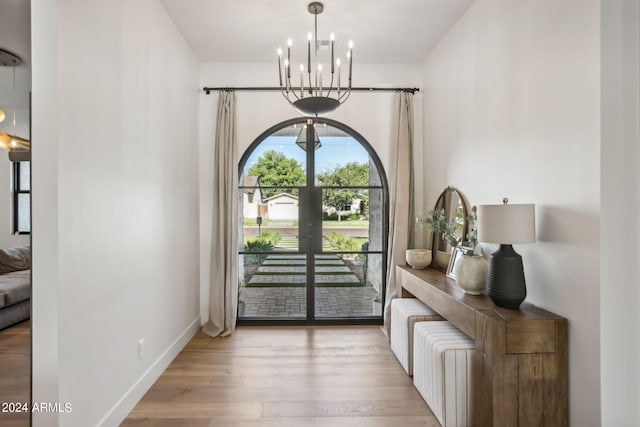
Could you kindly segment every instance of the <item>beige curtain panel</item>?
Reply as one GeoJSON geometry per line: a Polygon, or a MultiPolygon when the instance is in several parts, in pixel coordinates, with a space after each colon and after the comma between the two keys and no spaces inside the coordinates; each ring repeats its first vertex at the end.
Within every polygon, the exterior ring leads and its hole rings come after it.
{"type": "Polygon", "coordinates": [[[413,94],[405,92],[400,92],[395,95],[393,124],[389,150],[390,155],[389,180],[389,225],[386,296],[384,312],[384,329],[389,337],[391,314],[390,316],[391,301],[399,295],[400,288],[395,273],[395,266],[399,264],[405,264],[405,252],[412,238],[414,211],[413,203],[414,185],[413,156],[413,138],[414,132],[413,113],[413,94]]]}
{"type": "Polygon", "coordinates": [[[238,229],[237,225],[238,211],[238,166],[235,114],[235,93],[231,91],[219,91],[214,154],[212,234],[211,238],[209,322],[203,327],[203,331],[210,336],[227,336],[234,332],[237,315],[238,285],[238,229]]]}

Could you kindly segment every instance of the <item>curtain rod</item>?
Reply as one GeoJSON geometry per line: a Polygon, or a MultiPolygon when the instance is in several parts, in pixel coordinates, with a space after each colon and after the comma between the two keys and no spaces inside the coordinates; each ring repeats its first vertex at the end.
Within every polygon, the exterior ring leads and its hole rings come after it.
{"type": "MultiPolygon", "coordinates": [[[[208,96],[211,91],[281,91],[281,87],[206,87],[206,85],[203,89],[208,96]]],[[[364,87],[353,87],[350,91],[368,92],[372,92],[376,91],[383,92],[405,92],[409,93],[414,94],[419,91],[419,88],[386,88],[364,87]]],[[[291,90],[299,90],[299,88],[292,87],[291,90]]]]}

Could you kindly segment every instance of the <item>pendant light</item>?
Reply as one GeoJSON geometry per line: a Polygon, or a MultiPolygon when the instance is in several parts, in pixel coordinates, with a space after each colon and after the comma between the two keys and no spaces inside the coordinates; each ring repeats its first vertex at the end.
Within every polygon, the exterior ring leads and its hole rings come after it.
{"type": "MultiPolygon", "coordinates": [[[[3,49],[0,49],[0,67],[13,67],[13,88],[12,111],[12,124],[13,130],[11,135],[0,132],[0,148],[11,150],[29,150],[30,146],[29,140],[16,136],[16,68],[24,63],[17,55],[3,49]]],[[[7,114],[4,111],[0,110],[0,122],[3,121],[7,114]]]]}

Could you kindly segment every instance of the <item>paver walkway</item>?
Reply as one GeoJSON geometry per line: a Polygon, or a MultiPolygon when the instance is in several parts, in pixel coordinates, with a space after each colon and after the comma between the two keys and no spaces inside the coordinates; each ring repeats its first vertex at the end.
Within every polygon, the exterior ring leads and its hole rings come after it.
{"type": "MultiPolygon", "coordinates": [[[[245,287],[241,289],[241,299],[246,302],[243,317],[278,318],[306,317],[306,255],[275,254],[267,257],[245,287]]],[[[316,280],[315,296],[316,318],[329,317],[358,317],[380,315],[380,305],[373,302],[378,292],[370,285],[363,284],[338,255],[318,255],[315,260],[316,280]]]]}
{"type": "MultiPolygon", "coordinates": [[[[304,287],[306,283],[306,264],[305,255],[269,255],[249,281],[246,287],[276,287],[280,286],[295,287],[304,287]]],[[[315,274],[315,287],[338,286],[360,286],[364,285],[339,256],[335,255],[319,255],[314,258],[316,263],[315,274]]]]}
{"type": "MultiPolygon", "coordinates": [[[[246,288],[242,290],[241,296],[245,303],[244,317],[275,318],[306,318],[306,287],[262,287],[260,288],[246,288]]],[[[315,289],[316,318],[329,317],[359,317],[380,315],[380,305],[373,302],[377,294],[376,290],[371,285],[356,287],[327,287],[315,289]]]]}

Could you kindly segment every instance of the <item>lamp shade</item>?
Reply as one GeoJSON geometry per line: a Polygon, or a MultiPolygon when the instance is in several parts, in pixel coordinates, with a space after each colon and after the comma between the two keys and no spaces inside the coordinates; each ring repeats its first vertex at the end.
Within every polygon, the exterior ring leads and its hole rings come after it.
{"type": "Polygon", "coordinates": [[[535,204],[502,204],[500,205],[479,205],[477,210],[478,226],[478,240],[482,242],[505,244],[530,243],[535,242],[535,204]]]}

